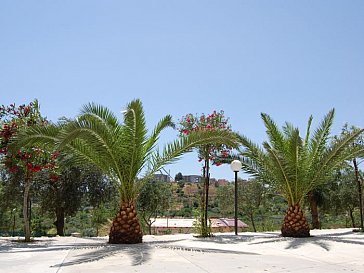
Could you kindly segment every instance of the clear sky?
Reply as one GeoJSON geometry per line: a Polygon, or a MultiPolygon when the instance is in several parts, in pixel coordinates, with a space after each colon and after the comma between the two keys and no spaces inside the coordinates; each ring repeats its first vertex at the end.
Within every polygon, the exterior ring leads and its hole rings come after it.
{"type": "MultiPolygon", "coordinates": [[[[268,0],[227,0],[223,1],[203,0],[126,1],[118,0],[93,1],[89,0],[50,1],[0,0],[0,104],[23,103],[39,98],[43,115],[55,122],[60,116],[75,117],[83,104],[93,101],[104,105],[119,113],[132,98],[140,98],[143,102],[149,127],[153,127],[163,115],[170,114],[177,120],[187,113],[209,113],[215,110],[223,110],[230,119],[233,129],[242,133],[259,143],[265,140],[265,132],[260,117],[261,112],[269,113],[280,125],[287,120],[303,129],[310,115],[314,115],[314,127],[331,108],[337,108],[333,133],[338,133],[345,122],[363,128],[364,54],[364,1],[308,0],[304,1],[268,0]]],[[[199,174],[201,167],[196,154],[189,154],[174,164],[166,167],[173,177],[179,171],[185,174],[199,174]]],[[[228,166],[212,167],[211,177],[232,179],[233,175],[228,166]]],[[[177,137],[177,132],[170,130],[161,139],[162,143],[177,137]]]]}

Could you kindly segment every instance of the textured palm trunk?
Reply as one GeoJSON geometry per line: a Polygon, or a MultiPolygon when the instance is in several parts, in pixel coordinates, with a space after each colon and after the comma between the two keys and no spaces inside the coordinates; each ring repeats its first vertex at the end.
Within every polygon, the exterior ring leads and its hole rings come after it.
{"type": "Polygon", "coordinates": [[[303,212],[300,206],[300,205],[297,204],[290,207],[289,208],[284,219],[283,226],[282,224],[281,232],[283,237],[309,237],[310,235],[310,229],[307,220],[303,214],[303,212]]]}
{"type": "Polygon", "coordinates": [[[142,233],[136,210],[134,203],[126,202],[122,204],[118,213],[114,219],[110,230],[109,237],[109,243],[114,244],[131,244],[142,243],[142,233]]]}

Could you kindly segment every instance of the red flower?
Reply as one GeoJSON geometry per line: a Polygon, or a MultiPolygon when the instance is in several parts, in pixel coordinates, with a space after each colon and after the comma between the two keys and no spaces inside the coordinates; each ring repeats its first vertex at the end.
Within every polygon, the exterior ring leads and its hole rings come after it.
{"type": "Polygon", "coordinates": [[[58,158],[58,157],[60,153],[61,152],[57,151],[53,153],[52,152],[51,159],[53,160],[57,158],[58,158]]]}
{"type": "Polygon", "coordinates": [[[12,166],[9,168],[9,172],[11,173],[15,173],[17,170],[17,166],[12,166]]]}
{"type": "Polygon", "coordinates": [[[55,174],[51,174],[50,177],[51,181],[53,182],[57,182],[59,180],[59,176],[55,174]]]}

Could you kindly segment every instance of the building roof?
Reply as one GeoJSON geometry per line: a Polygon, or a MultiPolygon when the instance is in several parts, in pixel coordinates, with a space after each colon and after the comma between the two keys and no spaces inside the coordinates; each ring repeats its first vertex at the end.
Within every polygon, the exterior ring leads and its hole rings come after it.
{"type": "MultiPolygon", "coordinates": [[[[212,227],[234,227],[235,225],[235,219],[229,218],[212,218],[211,221],[212,227]]],[[[247,224],[238,219],[238,223],[237,223],[239,228],[247,228],[248,226],[247,224]]]]}

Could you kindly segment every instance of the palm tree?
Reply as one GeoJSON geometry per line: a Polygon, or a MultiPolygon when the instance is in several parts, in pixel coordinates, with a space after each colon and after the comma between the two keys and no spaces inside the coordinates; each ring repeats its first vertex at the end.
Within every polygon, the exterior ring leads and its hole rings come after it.
{"type": "Polygon", "coordinates": [[[329,144],[330,129],[332,126],[334,115],[334,108],[324,118],[311,137],[311,131],[312,115],[309,119],[305,137],[301,138],[298,128],[294,128],[290,123],[285,123],[282,132],[268,114],[261,113],[261,116],[265,125],[269,141],[263,143],[263,149],[244,136],[239,136],[239,141],[242,145],[240,152],[243,169],[248,173],[253,175],[261,181],[270,185],[288,201],[288,210],[285,216],[281,230],[282,236],[289,237],[306,237],[310,236],[310,231],[308,223],[301,208],[302,201],[309,192],[313,190],[318,186],[328,181],[328,177],[332,174],[333,170],[346,160],[354,158],[359,154],[363,154],[363,148],[358,147],[352,148],[352,143],[364,130],[358,130],[347,135],[337,140],[336,142],[329,144]]]}
{"type": "Polygon", "coordinates": [[[106,108],[92,103],[85,106],[76,120],[65,124],[51,125],[44,127],[35,127],[21,133],[15,141],[15,146],[32,145],[36,143],[50,146],[61,151],[64,155],[63,160],[69,164],[79,164],[90,163],[102,170],[110,179],[116,183],[120,193],[120,208],[112,223],[109,235],[109,243],[142,243],[142,233],[136,210],[136,199],[145,180],[165,165],[174,161],[184,153],[192,150],[195,146],[210,142],[215,143],[225,143],[232,146],[236,146],[236,139],[231,132],[213,132],[195,133],[180,138],[165,146],[161,153],[156,147],[160,134],[165,128],[173,126],[172,117],[168,115],[161,119],[154,129],[150,136],[148,136],[142,104],[140,100],[134,100],[128,104],[126,109],[123,113],[124,119],[123,123],[119,122],[116,116],[106,108]],[[142,171],[145,171],[144,179],[138,179],[142,171]]]}

